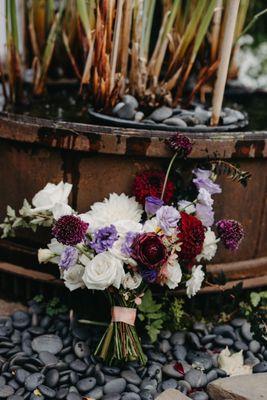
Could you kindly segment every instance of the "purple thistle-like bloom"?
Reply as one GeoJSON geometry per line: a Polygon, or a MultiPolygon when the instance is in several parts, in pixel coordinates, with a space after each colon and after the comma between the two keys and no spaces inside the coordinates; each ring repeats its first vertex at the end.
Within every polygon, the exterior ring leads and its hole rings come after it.
{"type": "Polygon", "coordinates": [[[191,153],[192,149],[192,143],[188,137],[178,133],[174,135],[173,135],[169,138],[166,141],[170,148],[178,153],[180,156],[185,157],[186,157],[191,153]]]}
{"type": "Polygon", "coordinates": [[[78,250],[74,247],[69,246],[65,248],[61,255],[59,263],[59,267],[66,270],[72,267],[77,263],[78,257],[78,250]]]}
{"type": "Polygon", "coordinates": [[[85,239],[85,235],[87,231],[89,224],[83,221],[78,217],[74,215],[66,215],[59,218],[56,222],[52,230],[52,234],[58,241],[58,242],[62,243],[66,245],[73,246],[81,242],[85,239]]]}
{"type": "Polygon", "coordinates": [[[158,272],[156,270],[146,269],[141,271],[141,276],[143,277],[144,281],[149,283],[153,283],[157,280],[158,272]]]}
{"type": "Polygon", "coordinates": [[[138,234],[137,232],[132,232],[130,231],[126,233],[124,242],[121,247],[121,250],[123,254],[129,257],[131,257],[132,252],[132,248],[131,247],[134,241],[138,234]]]}
{"type": "Polygon", "coordinates": [[[105,227],[100,229],[96,231],[94,235],[94,239],[90,244],[90,245],[96,252],[97,253],[101,253],[107,250],[113,246],[114,242],[118,240],[118,233],[114,225],[110,225],[109,227],[105,227]]]}
{"type": "Polygon", "coordinates": [[[193,181],[199,191],[202,188],[206,190],[212,195],[212,194],[221,193],[221,189],[219,185],[214,183],[210,178],[211,174],[211,170],[205,170],[198,168],[192,172],[196,175],[196,177],[193,181]]]}
{"type": "Polygon", "coordinates": [[[178,210],[172,206],[163,206],[157,211],[156,216],[159,227],[163,230],[166,235],[171,235],[176,227],[180,218],[180,214],[178,210]]]}
{"type": "Polygon", "coordinates": [[[156,197],[152,196],[148,196],[145,200],[145,210],[148,216],[152,216],[156,214],[157,210],[164,205],[164,201],[156,197]]]}
{"type": "Polygon", "coordinates": [[[228,220],[224,219],[217,222],[216,226],[217,228],[218,234],[220,238],[226,249],[232,250],[237,250],[244,236],[244,231],[242,225],[238,222],[234,220],[228,220]]]}

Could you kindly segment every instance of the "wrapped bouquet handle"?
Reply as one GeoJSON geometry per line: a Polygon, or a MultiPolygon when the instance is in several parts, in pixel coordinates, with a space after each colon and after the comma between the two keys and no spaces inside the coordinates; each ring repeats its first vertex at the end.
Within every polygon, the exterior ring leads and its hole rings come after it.
{"type": "Polygon", "coordinates": [[[135,308],[122,307],[118,306],[114,306],[111,310],[112,322],[122,322],[129,325],[134,326],[135,326],[135,323],[137,311],[135,308]]]}

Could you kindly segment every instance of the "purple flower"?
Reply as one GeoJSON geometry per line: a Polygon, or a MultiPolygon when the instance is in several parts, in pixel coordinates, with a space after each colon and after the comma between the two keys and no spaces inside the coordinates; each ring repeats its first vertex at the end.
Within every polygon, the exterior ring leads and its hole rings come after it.
{"type": "Polygon", "coordinates": [[[180,218],[180,214],[178,210],[172,206],[163,206],[157,211],[156,216],[159,227],[163,230],[166,235],[170,235],[174,232],[173,231],[177,226],[177,224],[180,218]]]}
{"type": "Polygon", "coordinates": [[[130,257],[132,253],[132,249],[131,247],[134,241],[138,234],[139,233],[128,231],[125,236],[125,240],[122,245],[121,248],[122,253],[127,256],[130,257]]]}
{"type": "Polygon", "coordinates": [[[65,248],[61,255],[59,263],[59,267],[66,270],[72,267],[77,263],[78,257],[78,250],[74,247],[69,246],[65,248]]]}
{"type": "Polygon", "coordinates": [[[177,133],[178,134],[173,135],[167,139],[167,143],[171,149],[177,152],[180,156],[185,157],[186,157],[191,153],[192,149],[192,143],[189,138],[181,134],[177,133]]]}
{"type": "Polygon", "coordinates": [[[156,270],[146,269],[148,270],[143,270],[141,271],[141,275],[145,282],[152,283],[154,283],[157,279],[158,274],[156,270]]]}
{"type": "Polygon", "coordinates": [[[85,239],[85,235],[87,231],[89,224],[83,221],[78,217],[74,215],[66,215],[59,218],[56,222],[52,230],[52,233],[57,240],[61,243],[68,245],[73,246],[81,242],[85,239]]]}
{"type": "Polygon", "coordinates": [[[200,204],[202,203],[197,203],[196,208],[196,215],[197,217],[202,223],[205,227],[209,227],[213,225],[214,221],[214,213],[211,207],[206,205],[200,204]]]}
{"type": "Polygon", "coordinates": [[[217,228],[218,234],[222,242],[226,248],[226,249],[232,250],[237,250],[244,236],[244,231],[242,225],[238,222],[234,220],[228,220],[224,219],[217,222],[216,226],[217,228]]]}
{"type": "Polygon", "coordinates": [[[105,227],[98,230],[96,232],[94,235],[94,239],[90,244],[90,245],[96,252],[97,253],[101,253],[108,249],[112,247],[115,241],[118,240],[118,234],[116,229],[114,225],[110,225],[109,227],[105,227]]]}
{"type": "Polygon", "coordinates": [[[202,187],[204,189],[212,195],[212,194],[221,193],[221,189],[219,185],[214,183],[210,178],[211,174],[211,170],[205,170],[198,168],[192,172],[196,175],[196,177],[193,181],[199,191],[202,187]]]}
{"type": "Polygon", "coordinates": [[[153,196],[147,196],[145,200],[145,210],[148,216],[150,216],[155,215],[158,209],[164,204],[163,200],[153,196]]]}

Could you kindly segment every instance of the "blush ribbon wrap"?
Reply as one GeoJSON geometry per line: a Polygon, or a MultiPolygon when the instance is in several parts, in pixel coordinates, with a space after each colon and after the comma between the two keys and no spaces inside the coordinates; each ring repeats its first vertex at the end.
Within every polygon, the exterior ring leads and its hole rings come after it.
{"type": "Polygon", "coordinates": [[[129,325],[133,326],[135,325],[136,315],[136,309],[134,308],[123,307],[117,306],[115,306],[111,308],[112,322],[123,322],[129,325]]]}

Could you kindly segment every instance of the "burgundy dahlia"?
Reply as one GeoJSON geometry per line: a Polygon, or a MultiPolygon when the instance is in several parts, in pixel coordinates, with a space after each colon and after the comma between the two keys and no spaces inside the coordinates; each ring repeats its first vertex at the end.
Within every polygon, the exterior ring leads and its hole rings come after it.
{"type": "Polygon", "coordinates": [[[88,228],[89,224],[84,222],[78,217],[74,215],[65,215],[58,219],[53,227],[52,232],[55,238],[61,243],[72,246],[77,244],[81,242],[85,239],[85,235],[88,228]]]}
{"type": "Polygon", "coordinates": [[[146,267],[149,269],[157,269],[165,263],[167,259],[167,250],[162,241],[160,237],[156,233],[150,232],[152,233],[144,233],[137,236],[134,241],[132,245],[132,256],[142,267],[146,267]]]}
{"type": "Polygon", "coordinates": [[[192,149],[192,143],[188,137],[178,133],[174,135],[173,135],[166,140],[166,142],[172,150],[176,151],[180,156],[185,157],[186,157],[191,153],[192,149]]]}
{"type": "MultiPolygon", "coordinates": [[[[165,177],[165,173],[161,171],[157,170],[152,171],[148,170],[136,175],[133,186],[133,193],[139,203],[145,206],[145,201],[147,197],[152,196],[160,199],[161,197],[165,177]]],[[[175,188],[174,183],[168,179],[163,199],[165,204],[169,204],[174,196],[174,192],[175,188]]]]}
{"type": "Polygon", "coordinates": [[[205,229],[203,225],[199,219],[194,216],[188,214],[184,212],[180,212],[181,217],[179,227],[180,230],[178,234],[178,238],[182,243],[181,250],[178,254],[181,260],[189,262],[194,259],[197,255],[201,253],[205,236],[205,229]]]}
{"type": "Polygon", "coordinates": [[[228,220],[224,219],[217,222],[216,226],[217,228],[218,234],[220,238],[226,249],[232,250],[237,250],[244,236],[244,231],[242,225],[238,222],[234,220],[228,220]]]}

